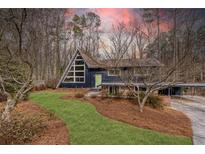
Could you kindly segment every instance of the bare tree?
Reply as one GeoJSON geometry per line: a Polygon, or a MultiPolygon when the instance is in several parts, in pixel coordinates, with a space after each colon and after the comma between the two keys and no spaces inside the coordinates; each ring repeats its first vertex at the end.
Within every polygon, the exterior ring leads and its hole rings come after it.
{"type": "Polygon", "coordinates": [[[27,17],[27,13],[26,9],[10,9],[8,10],[3,10],[1,13],[1,17],[3,17],[5,23],[8,27],[7,31],[5,31],[4,36],[5,42],[3,42],[4,49],[3,47],[1,54],[2,61],[1,59],[0,72],[0,91],[6,95],[7,96],[7,100],[5,108],[2,114],[2,119],[5,120],[9,121],[10,119],[10,113],[19,101],[21,101],[25,96],[32,88],[32,83],[33,67],[29,60],[28,59],[28,53],[25,47],[26,47],[26,42],[30,44],[30,42],[25,41],[26,36],[25,29],[25,25],[27,17]],[[10,40],[12,39],[13,40],[15,44],[10,44],[13,43],[12,41],[6,42],[6,38],[10,40]]]}
{"type": "Polygon", "coordinates": [[[130,29],[134,30],[132,32],[134,36],[133,41],[131,45],[131,50],[133,58],[135,58],[139,57],[140,59],[145,58],[146,52],[146,48],[149,42],[150,42],[150,38],[148,34],[148,33],[145,28],[146,26],[146,24],[144,22],[140,23],[138,21],[134,21],[133,23],[129,25],[130,29]]]}
{"type": "MultiPolygon", "coordinates": [[[[140,110],[142,113],[145,104],[149,96],[159,90],[167,88],[173,86],[179,82],[179,78],[174,77],[176,72],[177,72],[179,67],[183,65],[184,69],[179,72],[184,73],[188,69],[190,65],[184,65],[184,63],[190,55],[188,51],[192,49],[190,43],[184,48],[187,52],[180,53],[180,57],[178,56],[176,61],[173,62],[171,61],[166,65],[161,64],[155,57],[144,59],[144,61],[148,61],[152,65],[145,67],[139,62],[137,67],[132,70],[124,72],[126,73],[121,73],[120,78],[121,80],[135,97],[137,98],[140,110]],[[144,86],[145,90],[142,96],[140,96],[141,91],[140,88],[144,86]],[[156,62],[153,65],[149,60],[156,62]],[[137,91],[136,89],[132,87],[137,87],[137,91]]],[[[110,39],[110,45],[105,44],[109,47],[109,50],[104,50],[107,58],[113,62],[112,67],[117,68],[123,61],[126,58],[130,59],[130,63],[137,61],[141,61],[138,59],[133,57],[130,53],[129,47],[131,43],[136,43],[141,51],[146,50],[150,51],[152,44],[156,47],[156,51],[159,47],[159,39],[156,37],[159,35],[153,35],[152,30],[150,25],[149,28],[150,32],[144,34],[146,37],[143,36],[143,29],[138,26],[135,30],[130,33],[126,32],[127,35],[122,35],[122,29],[122,28],[116,30],[110,39]],[[140,39],[145,39],[143,38],[147,38],[148,40],[144,45],[140,39]],[[130,39],[134,36],[138,37],[136,40],[130,39]],[[131,42],[123,40],[128,40],[132,40],[131,42]],[[127,50],[121,50],[125,48],[127,50]],[[124,43],[122,46],[122,42],[124,43]]],[[[191,36],[189,35],[181,35],[182,39],[186,40],[191,36]]],[[[175,45],[169,48],[170,52],[174,50],[180,51],[176,49],[175,45]]],[[[171,39],[169,40],[173,40],[176,35],[170,35],[171,39]]],[[[123,29],[123,30],[127,31],[127,29],[123,29]]]]}
{"type": "Polygon", "coordinates": [[[135,34],[135,29],[126,27],[123,23],[121,23],[115,27],[113,25],[113,28],[112,33],[109,34],[108,39],[104,40],[107,42],[105,42],[101,40],[101,43],[103,50],[104,57],[108,59],[112,59],[113,60],[113,64],[117,66],[117,64],[120,62],[117,60],[122,60],[120,59],[125,58],[128,53],[129,52],[130,52],[131,45],[133,42],[135,34]],[[116,60],[118,61],[115,61],[116,60]]]}
{"type": "Polygon", "coordinates": [[[99,42],[100,35],[99,30],[99,29],[101,22],[100,17],[96,14],[92,12],[88,12],[80,16],[79,15],[75,15],[72,20],[73,32],[74,33],[73,35],[75,43],[75,48],[77,48],[83,50],[84,52],[88,52],[92,55],[94,56],[98,56],[99,42]]]}

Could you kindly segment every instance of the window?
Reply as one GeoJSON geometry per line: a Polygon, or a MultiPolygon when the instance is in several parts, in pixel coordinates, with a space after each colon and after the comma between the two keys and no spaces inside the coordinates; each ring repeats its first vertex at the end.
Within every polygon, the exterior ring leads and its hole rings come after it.
{"type": "Polygon", "coordinates": [[[77,82],[84,82],[84,78],[82,77],[76,77],[75,80],[77,82]]]}
{"type": "Polygon", "coordinates": [[[75,70],[78,71],[84,70],[84,65],[82,66],[75,66],[75,70]]]}
{"type": "Polygon", "coordinates": [[[75,76],[82,76],[83,77],[84,76],[84,72],[75,72],[75,76]]]}
{"type": "Polygon", "coordinates": [[[76,59],[78,59],[82,60],[83,59],[79,54],[78,56],[77,54],[76,59]]]}
{"type": "Polygon", "coordinates": [[[76,60],[75,63],[75,65],[83,65],[84,63],[84,61],[82,60],[76,60]]]}
{"type": "Polygon", "coordinates": [[[70,69],[64,79],[63,82],[70,83],[84,83],[85,81],[85,65],[84,61],[80,55],[78,54],[73,62],[71,67],[70,68],[70,69]]]}
{"type": "Polygon", "coordinates": [[[70,70],[71,71],[75,70],[74,69],[74,66],[72,66],[70,70]]]}
{"type": "Polygon", "coordinates": [[[69,72],[67,76],[73,76],[74,74],[74,72],[69,72]]]}
{"type": "Polygon", "coordinates": [[[64,81],[67,82],[73,82],[74,80],[74,78],[72,77],[66,77],[64,81]]]}
{"type": "Polygon", "coordinates": [[[111,69],[113,70],[108,70],[108,76],[120,76],[120,70],[118,69],[111,69]]]}

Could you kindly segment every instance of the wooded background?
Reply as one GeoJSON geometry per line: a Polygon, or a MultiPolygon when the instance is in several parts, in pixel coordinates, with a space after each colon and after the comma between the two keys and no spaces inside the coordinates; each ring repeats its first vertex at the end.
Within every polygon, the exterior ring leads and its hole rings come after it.
{"type": "Polygon", "coordinates": [[[94,57],[105,57],[100,51],[112,52],[119,56],[124,52],[131,54],[133,58],[147,58],[152,57],[156,58],[164,64],[169,65],[175,63],[186,54],[191,55],[186,58],[186,62],[178,68],[175,74],[175,78],[180,81],[187,82],[205,82],[205,27],[204,23],[205,15],[203,15],[201,9],[140,9],[140,14],[143,20],[130,23],[129,27],[120,22],[117,26],[113,24],[113,28],[110,33],[105,34],[100,28],[101,24],[100,16],[90,11],[80,15],[71,15],[68,9],[0,9],[0,59],[1,63],[0,70],[0,74],[5,74],[5,63],[10,58],[14,60],[13,68],[17,73],[23,66],[14,61],[18,58],[19,42],[21,47],[23,58],[28,60],[32,64],[33,72],[32,77],[34,81],[44,81],[50,87],[55,87],[57,82],[62,74],[65,68],[76,49],[82,50],[89,53],[94,57]],[[170,27],[166,32],[161,30],[161,24],[167,22],[170,27]],[[188,70],[183,71],[184,67],[189,67],[188,70]],[[114,35],[121,36],[116,38],[114,35]],[[101,38],[107,37],[106,40],[101,38]],[[161,14],[162,10],[165,14],[161,14]],[[21,37],[18,36],[20,32],[21,37]],[[107,44],[108,41],[112,43],[107,44]]]}

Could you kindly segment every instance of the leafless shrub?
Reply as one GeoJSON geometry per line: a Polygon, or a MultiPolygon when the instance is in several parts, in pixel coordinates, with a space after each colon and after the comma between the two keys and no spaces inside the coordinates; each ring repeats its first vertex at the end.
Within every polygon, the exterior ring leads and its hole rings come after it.
{"type": "Polygon", "coordinates": [[[25,116],[21,114],[17,114],[11,117],[13,118],[8,122],[9,121],[0,120],[0,144],[7,144],[5,145],[12,144],[24,144],[28,143],[32,140],[32,136],[33,137],[43,130],[44,127],[45,129],[45,125],[43,125],[41,120],[40,119],[40,118],[28,116],[25,116]]]}

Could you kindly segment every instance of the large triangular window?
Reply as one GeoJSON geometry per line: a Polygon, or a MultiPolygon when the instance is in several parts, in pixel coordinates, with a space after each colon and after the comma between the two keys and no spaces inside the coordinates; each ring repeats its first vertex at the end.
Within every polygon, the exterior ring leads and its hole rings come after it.
{"type": "Polygon", "coordinates": [[[78,53],[70,67],[70,68],[67,73],[65,77],[64,78],[63,82],[66,83],[84,83],[85,81],[85,64],[83,59],[81,55],[78,53]]]}

